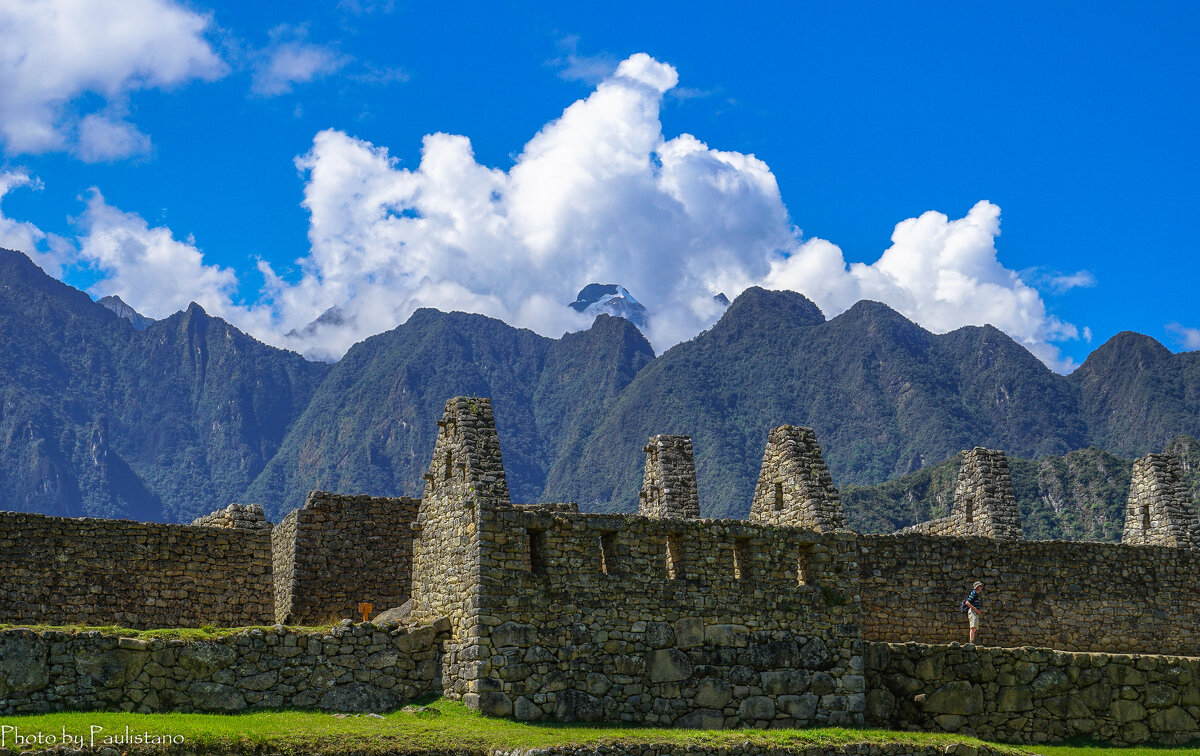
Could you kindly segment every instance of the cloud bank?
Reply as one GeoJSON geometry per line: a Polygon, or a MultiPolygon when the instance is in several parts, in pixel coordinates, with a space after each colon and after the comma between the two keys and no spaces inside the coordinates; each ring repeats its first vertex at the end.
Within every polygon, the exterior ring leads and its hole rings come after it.
{"type": "Polygon", "coordinates": [[[37,153],[67,150],[88,162],[118,159],[148,152],[151,140],[126,118],[128,94],[139,89],[171,87],[193,79],[214,79],[225,73],[225,66],[204,37],[210,19],[169,0],[123,0],[117,3],[68,0],[5,0],[0,6],[0,120],[0,139],[9,153],[37,153]],[[89,113],[81,111],[80,97],[88,94],[97,96],[101,104],[89,113]]]}
{"type": "MultiPolygon", "coordinates": [[[[664,96],[678,84],[677,70],[642,53],[627,58],[584,99],[578,100],[531,138],[508,171],[481,165],[466,136],[437,133],[425,137],[418,165],[405,168],[386,149],[334,129],[318,132],[309,151],[295,160],[305,182],[303,206],[309,211],[309,253],[296,262],[297,275],[279,274],[264,261],[258,264],[265,283],[256,304],[236,305],[234,271],[206,265],[196,245],[110,206],[94,191],[83,217],[79,256],[105,273],[93,293],[116,293],[146,315],[159,316],[192,298],[267,342],[334,359],[356,341],[395,326],[421,306],[479,312],[552,336],[588,326],[587,319],[566,306],[587,282],[621,283],[646,305],[651,317],[648,336],[659,351],[693,336],[721,316],[714,294],[733,296],[752,285],[799,290],[833,317],[863,297],[882,301],[934,332],[985,322],[1002,329],[1058,370],[1070,368],[1054,343],[1079,337],[1079,328],[1050,315],[1040,294],[1020,273],[1006,268],[997,256],[1001,209],[983,200],[958,219],[933,211],[897,223],[889,245],[874,262],[848,262],[834,242],[804,236],[794,224],[769,166],[752,155],[715,149],[689,134],[664,137],[659,115],[664,96]],[[168,287],[155,283],[180,268],[190,272],[168,287]],[[313,322],[333,307],[339,315],[313,322]]],[[[1085,274],[1061,284],[1083,285],[1085,274]]]]}

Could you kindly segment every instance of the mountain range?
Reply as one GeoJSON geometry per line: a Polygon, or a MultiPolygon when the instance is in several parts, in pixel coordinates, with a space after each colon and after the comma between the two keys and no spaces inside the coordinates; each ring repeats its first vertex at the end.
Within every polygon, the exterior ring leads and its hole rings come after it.
{"type": "MultiPolygon", "coordinates": [[[[956,451],[978,445],[1004,449],[1016,459],[1065,458],[1092,446],[1114,457],[1117,472],[1134,456],[1164,447],[1182,433],[1200,437],[1200,353],[1174,354],[1148,336],[1122,332],[1098,348],[1070,376],[1057,375],[1001,331],[986,325],[934,335],[880,303],[861,302],[831,320],[801,294],[749,289],[736,298],[714,327],[658,356],[630,321],[601,313],[590,328],[555,340],[479,315],[420,309],[406,323],[357,344],[332,365],[261,343],[194,305],[163,320],[138,320],[48,276],[21,253],[0,251],[0,482],[7,495],[6,508],[55,514],[186,521],[235,501],[262,503],[273,520],[299,505],[310,488],[387,495],[418,493],[444,399],[457,394],[492,396],[514,501],[578,501],[586,511],[634,510],[646,436],[681,432],[694,437],[702,510],[706,516],[745,516],[769,427],[786,423],[814,426],[836,483],[845,487],[850,520],[881,531],[937,511],[941,488],[925,499],[875,485],[911,473],[947,476],[956,451]]],[[[1077,507],[1067,485],[1059,509],[1048,508],[1046,534],[1113,538],[1112,529],[1068,527],[1077,507]]]]}

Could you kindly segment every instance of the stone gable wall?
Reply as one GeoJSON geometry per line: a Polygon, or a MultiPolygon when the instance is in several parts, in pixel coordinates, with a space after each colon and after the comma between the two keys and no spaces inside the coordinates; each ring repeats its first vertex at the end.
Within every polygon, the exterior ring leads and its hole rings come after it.
{"type": "Polygon", "coordinates": [[[479,636],[481,632],[479,534],[484,518],[496,508],[510,503],[491,403],[488,399],[457,397],[447,401],[439,429],[415,528],[419,535],[415,542],[412,575],[414,601],[410,615],[413,621],[434,621],[445,616],[451,624],[451,639],[445,644],[443,661],[444,691],[448,697],[458,699],[478,692],[479,636]]]}
{"type": "Polygon", "coordinates": [[[444,636],[445,625],[403,628],[362,624],[351,627],[337,626],[324,633],[306,633],[276,628],[254,629],[212,640],[198,641],[122,638],[97,632],[80,633],[20,630],[0,631],[0,715],[86,710],[217,712],[228,713],[256,709],[318,709],[338,711],[383,711],[397,708],[413,698],[440,692],[439,648],[444,636]]]}
{"type": "Polygon", "coordinates": [[[647,517],[673,519],[694,519],[700,517],[699,501],[692,441],[690,437],[677,435],[656,435],[651,437],[643,450],[647,454],[644,469],[643,484],[639,494],[639,514],[647,517]]]}
{"type": "Polygon", "coordinates": [[[874,726],[960,733],[998,741],[1030,744],[1052,742],[1074,737],[1096,739],[1119,745],[1151,743],[1178,744],[1193,741],[1200,732],[1200,659],[1174,656],[1072,653],[1036,648],[1006,648],[867,643],[865,651],[868,687],[867,723],[874,726]]]}
{"type": "Polygon", "coordinates": [[[814,431],[809,428],[785,425],[776,427],[770,431],[749,513],[749,521],[765,524],[808,528],[823,532],[845,529],[845,522],[838,493],[826,466],[814,431]]]}
{"type": "Polygon", "coordinates": [[[956,483],[954,500],[949,516],[913,525],[900,531],[902,533],[922,533],[930,535],[963,536],[977,536],[1007,540],[1019,540],[1023,538],[1023,530],[1006,457],[1002,451],[977,447],[960,453],[961,464],[956,483]]]}
{"type": "Polygon", "coordinates": [[[976,579],[985,582],[983,616],[977,642],[991,646],[1041,646],[1072,651],[1200,655],[1200,639],[1192,629],[1200,616],[1194,594],[1200,580],[1200,556],[1188,549],[1089,542],[1036,542],[898,534],[858,537],[864,639],[876,641],[942,643],[967,640],[967,618],[958,609],[976,579]]]}
{"type": "Polygon", "coordinates": [[[1200,547],[1200,519],[1189,491],[1183,481],[1180,458],[1172,454],[1149,454],[1135,461],[1133,470],[1122,539],[1122,543],[1133,545],[1155,545],[1188,548],[1200,547]]]}
{"type": "Polygon", "coordinates": [[[376,612],[399,606],[410,598],[413,533],[412,527],[421,500],[405,497],[348,496],[313,490],[302,507],[288,514],[272,534],[276,622],[315,626],[343,618],[357,617],[358,602],[373,603],[376,612]]]}
{"type": "Polygon", "coordinates": [[[273,615],[273,599],[270,533],[259,531],[97,519],[72,519],[25,513],[0,512],[0,623],[114,625],[136,628],[257,625],[270,623],[273,615]]]}
{"type": "Polygon", "coordinates": [[[499,508],[484,520],[481,538],[481,634],[478,640],[478,691],[466,701],[488,714],[528,720],[603,720],[713,727],[849,724],[860,720],[865,690],[856,643],[859,639],[856,552],[852,535],[822,536],[812,531],[767,527],[729,520],[664,520],[625,515],[572,514],[499,508]]]}

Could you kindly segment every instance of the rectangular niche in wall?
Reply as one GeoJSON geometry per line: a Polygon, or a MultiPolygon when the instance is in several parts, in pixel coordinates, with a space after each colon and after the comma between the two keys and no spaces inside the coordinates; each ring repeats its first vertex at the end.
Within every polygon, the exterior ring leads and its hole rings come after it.
{"type": "Polygon", "coordinates": [[[615,531],[604,532],[600,536],[600,558],[601,556],[600,569],[603,574],[611,575],[616,573],[616,549],[617,535],[615,531]]]}
{"type": "Polygon", "coordinates": [[[526,529],[525,542],[525,569],[533,575],[545,575],[545,531],[540,529],[526,529]]]}
{"type": "Polygon", "coordinates": [[[739,538],[734,540],[733,549],[734,565],[733,563],[735,580],[749,580],[751,576],[749,540],[744,538],[739,538]]]}
{"type": "Polygon", "coordinates": [[[797,566],[797,577],[798,585],[802,586],[809,585],[815,585],[814,577],[812,573],[812,545],[802,545],[799,550],[797,566]]]}
{"type": "Polygon", "coordinates": [[[679,535],[668,535],[666,539],[666,568],[668,580],[679,580],[684,578],[684,571],[682,553],[682,541],[679,535]]]}

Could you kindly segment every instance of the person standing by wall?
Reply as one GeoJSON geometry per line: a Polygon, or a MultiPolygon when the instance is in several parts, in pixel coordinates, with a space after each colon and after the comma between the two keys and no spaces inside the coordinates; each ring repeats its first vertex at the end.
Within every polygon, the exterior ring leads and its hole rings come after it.
{"type": "Polygon", "coordinates": [[[968,615],[969,625],[969,642],[974,644],[976,635],[979,626],[982,607],[982,592],[984,584],[977,580],[974,584],[970,593],[964,602],[964,607],[968,615]]]}

